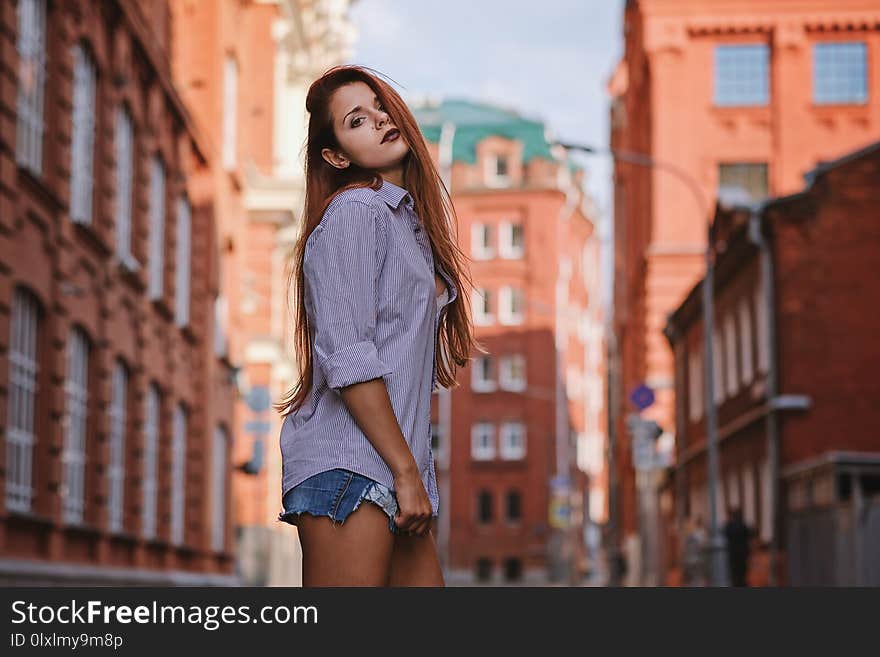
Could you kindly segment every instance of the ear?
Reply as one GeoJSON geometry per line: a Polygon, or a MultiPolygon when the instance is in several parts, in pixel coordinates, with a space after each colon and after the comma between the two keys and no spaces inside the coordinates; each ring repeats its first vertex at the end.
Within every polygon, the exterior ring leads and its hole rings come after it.
{"type": "Polygon", "coordinates": [[[333,150],[328,148],[323,148],[321,152],[322,157],[332,166],[339,169],[343,169],[349,167],[349,162],[347,158],[339,152],[333,150]]]}

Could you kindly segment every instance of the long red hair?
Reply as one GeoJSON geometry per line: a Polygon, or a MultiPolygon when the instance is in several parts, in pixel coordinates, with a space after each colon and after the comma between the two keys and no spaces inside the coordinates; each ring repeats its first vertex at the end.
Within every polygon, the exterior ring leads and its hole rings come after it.
{"type": "Polygon", "coordinates": [[[404,101],[388,83],[367,71],[374,70],[352,64],[332,67],[310,85],[306,100],[306,108],[309,118],[305,165],[305,198],[302,228],[288,261],[290,299],[295,303],[294,346],[297,357],[299,380],[280,402],[273,405],[285,417],[303,404],[311,390],[313,377],[312,336],[304,302],[303,258],[306,241],[320,222],[324,212],[335,195],[346,189],[368,186],[377,191],[381,186],[383,178],[375,172],[352,164],[344,169],[337,169],[325,161],[321,154],[323,148],[340,149],[333,130],[333,118],[329,109],[331,96],[340,86],[361,81],[373,90],[411,149],[403,161],[403,184],[413,199],[415,210],[430,240],[435,261],[453,280],[458,290],[456,301],[446,305],[441,315],[438,336],[437,376],[439,385],[448,388],[457,386],[456,371],[467,364],[471,350],[488,353],[474,338],[469,313],[472,282],[466,264],[469,259],[458,246],[458,221],[450,196],[432,160],[417,122],[404,101]]]}

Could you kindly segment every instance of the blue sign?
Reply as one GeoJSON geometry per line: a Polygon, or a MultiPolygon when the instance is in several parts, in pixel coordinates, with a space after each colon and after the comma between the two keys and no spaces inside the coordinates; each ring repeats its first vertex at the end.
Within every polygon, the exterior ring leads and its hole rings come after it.
{"type": "Polygon", "coordinates": [[[250,409],[256,412],[266,411],[269,408],[270,402],[269,388],[265,386],[253,386],[247,395],[246,401],[250,409]]]}
{"type": "Polygon", "coordinates": [[[645,384],[641,384],[630,393],[629,399],[640,411],[649,407],[654,403],[655,399],[654,391],[645,384]]]}
{"type": "Polygon", "coordinates": [[[250,434],[262,435],[268,433],[270,429],[270,423],[266,421],[253,420],[245,422],[245,431],[250,434]]]}
{"type": "Polygon", "coordinates": [[[571,480],[567,473],[561,473],[552,477],[550,481],[550,488],[554,491],[567,491],[571,486],[571,480]]]}

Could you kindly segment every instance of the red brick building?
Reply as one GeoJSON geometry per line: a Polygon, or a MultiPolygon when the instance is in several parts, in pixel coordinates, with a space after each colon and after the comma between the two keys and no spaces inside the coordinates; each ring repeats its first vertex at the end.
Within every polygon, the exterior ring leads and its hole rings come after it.
{"type": "Polygon", "coordinates": [[[286,270],[304,202],[302,148],[306,135],[305,97],[309,84],[331,66],[340,63],[353,36],[345,16],[348,2],[279,0],[275,2],[224,0],[206,2],[172,0],[172,69],[175,82],[212,149],[210,177],[214,195],[220,288],[216,314],[228,337],[225,347],[228,359],[239,367],[233,426],[233,495],[230,516],[236,527],[236,548],[239,572],[245,585],[296,585],[300,583],[300,552],[294,526],[276,521],[281,507],[280,415],[271,408],[293,385],[292,319],[285,304],[288,297],[286,270]]]}
{"type": "Polygon", "coordinates": [[[462,101],[448,100],[415,108],[416,116],[453,198],[459,223],[459,244],[471,259],[470,270],[476,289],[470,293],[476,336],[490,353],[472,355],[472,363],[459,374],[460,388],[437,391],[432,411],[441,509],[436,532],[447,580],[451,584],[489,583],[533,584],[579,577],[589,565],[583,538],[585,524],[605,521],[603,453],[604,435],[601,416],[603,371],[601,317],[598,306],[598,242],[594,232],[592,206],[581,188],[583,171],[571,169],[564,153],[550,143],[543,124],[520,117],[510,110],[462,101]]]}
{"type": "Polygon", "coordinates": [[[0,93],[0,428],[0,496],[0,581],[5,583],[154,584],[233,582],[232,531],[229,523],[228,448],[234,387],[228,362],[216,355],[214,308],[218,285],[214,213],[207,146],[171,82],[169,62],[170,15],[167,2],[114,2],[20,0],[0,4],[0,48],[3,52],[0,93]]]}
{"type": "MultiPolygon", "coordinates": [[[[871,301],[880,297],[880,279],[873,275],[880,252],[880,226],[875,218],[880,197],[880,142],[821,166],[809,173],[805,190],[766,202],[757,212],[736,208],[716,212],[714,247],[717,256],[715,296],[716,324],[714,365],[720,448],[719,509],[741,507],[747,524],[757,528],[759,539],[749,576],[752,584],[767,583],[769,549],[777,548],[776,582],[784,585],[880,585],[880,454],[877,364],[880,360],[880,316],[870,310],[871,301]]],[[[674,501],[664,520],[669,531],[676,527],[675,516],[706,515],[707,493],[703,391],[701,282],[670,318],[666,329],[675,355],[678,459],[663,494],[674,501]]],[[[679,565],[675,548],[667,558],[667,573],[673,576],[679,565]]]]}
{"type": "Polygon", "coordinates": [[[610,365],[618,386],[612,391],[616,486],[612,513],[618,536],[616,542],[628,559],[630,584],[656,583],[659,577],[649,547],[655,540],[639,522],[639,498],[625,418],[634,410],[627,397],[641,383],[654,389],[657,401],[642,414],[665,429],[664,446],[674,443],[673,356],[661,332],[668,316],[702,274],[707,227],[716,195],[732,193],[751,201],[793,193],[802,188],[802,175],[820,160],[833,158],[880,137],[880,9],[874,0],[842,0],[838,2],[770,0],[758,3],[747,0],[628,0],[625,12],[625,52],[608,85],[611,96],[611,148],[645,155],[662,165],[652,166],[620,160],[615,165],[614,331],[617,356],[610,365]]]}

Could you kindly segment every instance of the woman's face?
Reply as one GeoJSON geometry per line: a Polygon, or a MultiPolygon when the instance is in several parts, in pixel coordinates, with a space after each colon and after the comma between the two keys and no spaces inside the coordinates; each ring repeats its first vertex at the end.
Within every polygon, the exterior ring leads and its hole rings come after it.
{"type": "Polygon", "coordinates": [[[398,168],[409,151],[409,146],[395,126],[374,92],[366,83],[358,81],[342,86],[334,92],[330,102],[330,111],[333,122],[333,129],[340,146],[340,152],[325,147],[321,154],[327,162],[338,168],[347,168],[351,162],[363,168],[381,172],[398,168]],[[382,141],[384,136],[397,134],[396,139],[382,141]]]}

